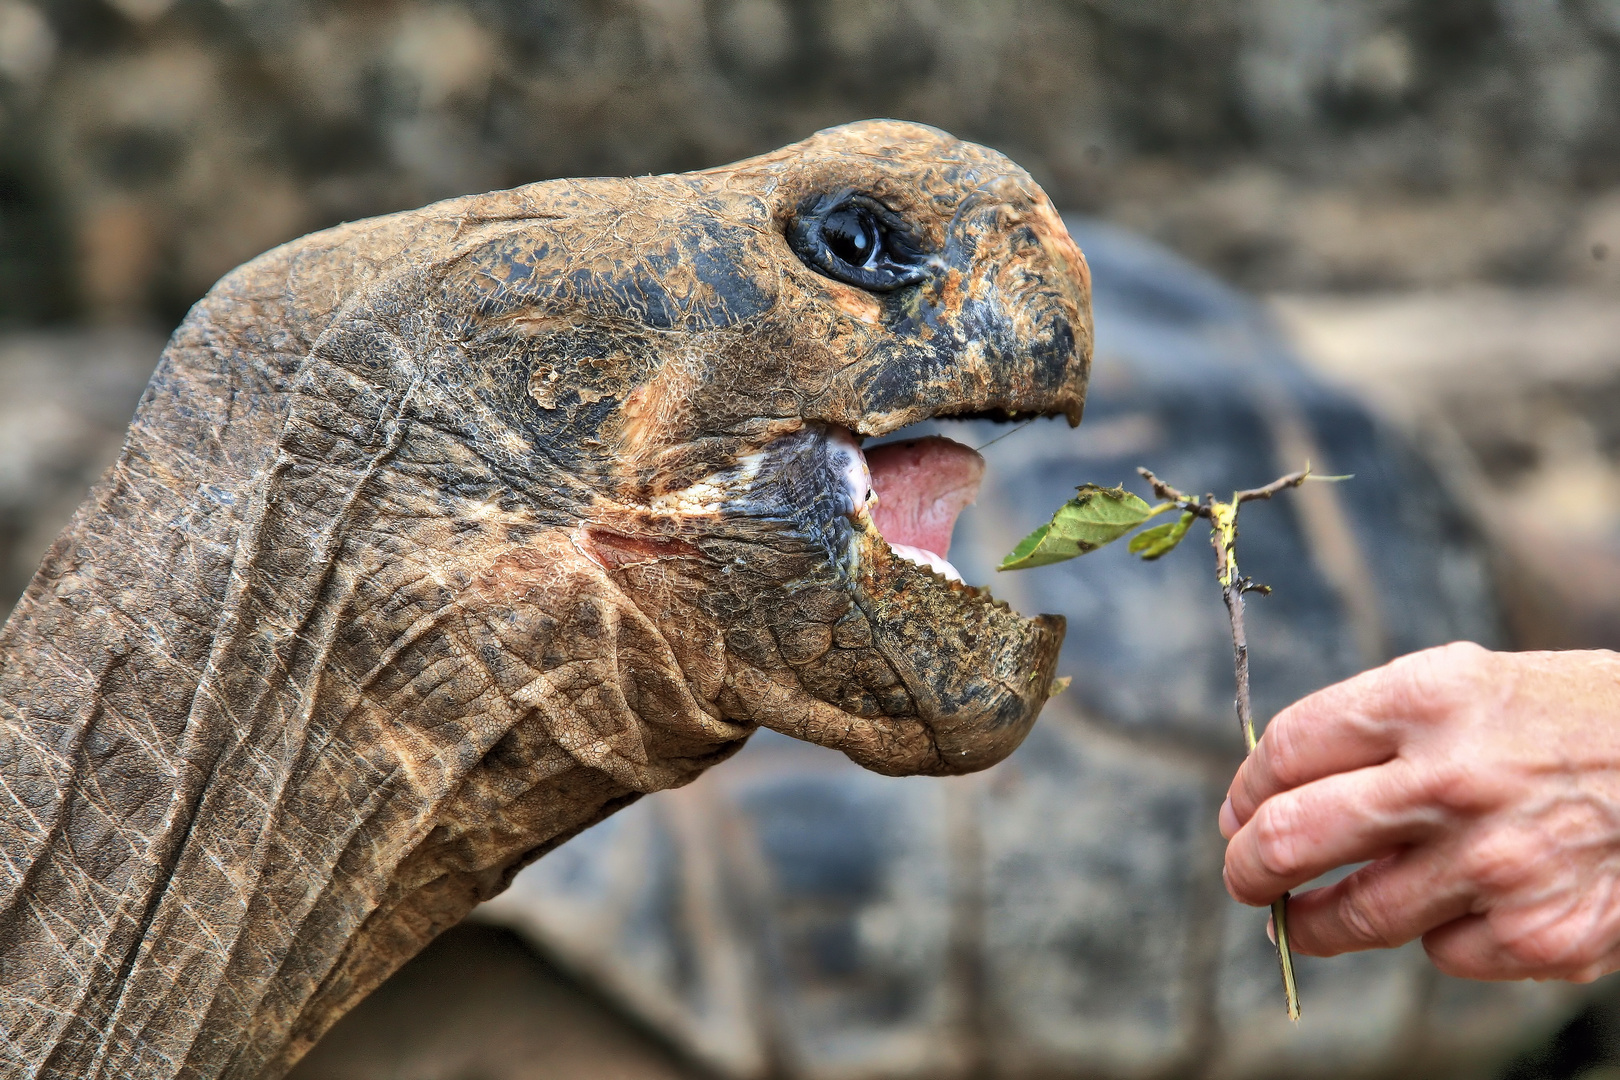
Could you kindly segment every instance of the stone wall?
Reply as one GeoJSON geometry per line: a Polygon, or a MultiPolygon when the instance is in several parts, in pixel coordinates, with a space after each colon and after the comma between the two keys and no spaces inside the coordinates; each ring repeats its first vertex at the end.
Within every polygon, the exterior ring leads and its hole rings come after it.
{"type": "Polygon", "coordinates": [[[839,121],[884,114],[922,120],[1005,149],[1034,172],[1063,207],[1101,214],[1146,232],[1249,287],[1374,287],[1455,281],[1620,281],[1620,80],[1620,0],[800,0],[0,0],[0,320],[30,322],[77,316],[169,323],[220,274],[263,249],[313,228],[462,193],[557,176],[687,169],[755,153],[839,121]]]}

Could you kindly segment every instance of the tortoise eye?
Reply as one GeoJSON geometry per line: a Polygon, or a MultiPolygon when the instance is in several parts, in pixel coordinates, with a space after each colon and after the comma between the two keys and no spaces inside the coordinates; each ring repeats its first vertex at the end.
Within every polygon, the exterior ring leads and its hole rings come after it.
{"type": "Polygon", "coordinates": [[[927,260],[900,217],[875,200],[859,195],[846,194],[809,199],[801,208],[787,233],[790,246],[804,263],[828,277],[874,292],[892,291],[921,280],[927,273],[927,260]]]}
{"type": "Polygon", "coordinates": [[[862,269],[870,269],[884,251],[883,238],[873,217],[865,208],[845,205],[827,215],[821,222],[821,235],[829,251],[848,265],[862,269]]]}

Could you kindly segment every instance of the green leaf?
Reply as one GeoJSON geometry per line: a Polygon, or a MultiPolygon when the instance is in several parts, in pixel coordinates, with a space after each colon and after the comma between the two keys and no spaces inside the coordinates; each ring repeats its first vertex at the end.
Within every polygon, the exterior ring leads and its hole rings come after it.
{"type": "Polygon", "coordinates": [[[1122,487],[1106,488],[1087,483],[1080,487],[1076,496],[1060,507],[1050,522],[1026,536],[1001,563],[997,570],[1022,569],[1062,562],[1094,550],[1120,538],[1157,513],[1170,508],[1170,504],[1152,507],[1122,487]]]}
{"type": "Polygon", "coordinates": [[[1185,536],[1196,515],[1185,511],[1178,520],[1147,529],[1133,537],[1129,544],[1129,551],[1140,556],[1145,561],[1156,560],[1174,549],[1185,536]]]}

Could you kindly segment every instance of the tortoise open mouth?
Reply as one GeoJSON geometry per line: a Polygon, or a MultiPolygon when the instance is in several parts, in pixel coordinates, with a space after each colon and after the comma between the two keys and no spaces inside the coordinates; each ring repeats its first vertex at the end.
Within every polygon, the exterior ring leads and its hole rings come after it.
{"type": "MultiPolygon", "coordinates": [[[[688,591],[698,609],[727,627],[722,638],[728,656],[724,705],[732,714],[839,749],[866,767],[892,774],[968,772],[991,765],[1013,750],[1034,721],[1051,688],[1065,624],[1060,615],[1023,616],[983,587],[967,584],[949,561],[949,539],[958,515],[976,497],[985,467],[976,451],[941,436],[907,438],[891,414],[870,425],[892,436],[863,449],[858,427],[828,419],[807,419],[747,450],[701,480],[651,499],[641,539],[621,537],[628,560],[597,559],[614,568],[640,568],[630,587],[647,587],[653,604],[688,591]]],[[[586,545],[601,549],[606,522],[589,525],[586,545]]],[[[1039,414],[1019,409],[1017,419],[1039,414]]]]}
{"type": "MultiPolygon", "coordinates": [[[[847,586],[873,653],[867,661],[852,657],[852,676],[859,681],[864,664],[887,665],[906,691],[893,712],[887,696],[831,679],[823,691],[821,671],[798,667],[799,678],[818,696],[857,717],[914,716],[927,732],[931,762],[910,761],[910,771],[963,772],[993,764],[1016,746],[1035,719],[1050,687],[1063,634],[1063,619],[1054,615],[1022,616],[981,586],[966,583],[949,560],[950,537],[960,512],[974,500],[984,475],[984,462],[975,450],[937,435],[892,439],[864,448],[851,430],[825,422],[805,429],[792,458],[820,462],[819,469],[767,468],[762,473],[815,481],[822,492],[818,505],[831,513],[798,518],[813,534],[832,540],[833,574],[847,586]]],[[[898,770],[876,753],[856,759],[883,772],[898,770]]],[[[842,661],[830,655],[815,662],[830,671],[842,661]]]]}
{"type": "Polygon", "coordinates": [[[866,449],[845,429],[833,428],[829,437],[840,450],[856,522],[880,537],[894,554],[954,582],[963,583],[962,575],[947,557],[957,516],[975,501],[986,469],[983,458],[974,450],[940,435],[891,441],[866,449]]]}

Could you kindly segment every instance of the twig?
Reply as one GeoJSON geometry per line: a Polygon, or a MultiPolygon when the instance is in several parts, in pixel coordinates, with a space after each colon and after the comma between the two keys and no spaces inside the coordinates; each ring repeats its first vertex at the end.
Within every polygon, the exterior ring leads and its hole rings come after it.
{"type": "MultiPolygon", "coordinates": [[[[1235,705],[1247,752],[1252,753],[1257,742],[1253,725],[1248,650],[1244,620],[1243,593],[1250,591],[1270,591],[1240,575],[1236,558],[1236,520],[1239,507],[1246,502],[1269,499],[1275,494],[1300,485],[1311,475],[1308,468],[1280,478],[1264,486],[1235,493],[1230,501],[1217,501],[1212,494],[1197,499],[1177,490],[1144,468],[1138,470],[1160,498],[1172,501],[1181,509],[1211,522],[1210,540],[1215,551],[1217,576],[1228,615],[1233,646],[1236,687],[1235,705]]],[[[1289,893],[1285,893],[1270,905],[1289,1018],[1297,1023],[1301,1013],[1288,933],[1287,908],[1289,893]]]]}
{"type": "MultiPolygon", "coordinates": [[[[1050,521],[1025,537],[1003,560],[998,570],[1017,570],[1064,561],[1095,550],[1135,532],[1128,549],[1148,561],[1156,560],[1180,545],[1194,519],[1208,520],[1216,559],[1217,578],[1228,613],[1233,647],[1237,713],[1247,752],[1253,753],[1256,743],[1252,713],[1248,650],[1244,620],[1243,595],[1248,592],[1270,593],[1270,588],[1241,575],[1236,560],[1237,513],[1244,503],[1268,499],[1309,479],[1340,480],[1348,477],[1313,477],[1308,463],[1304,470],[1281,477],[1262,487],[1234,492],[1228,501],[1218,500],[1212,493],[1199,497],[1188,495],[1143,468],[1138,470],[1163,502],[1153,507],[1120,486],[1107,488],[1094,484],[1080,484],[1076,496],[1059,508],[1050,521]],[[1177,521],[1141,528],[1148,521],[1171,509],[1182,511],[1177,521]]],[[[1300,1007],[1292,958],[1287,917],[1287,892],[1270,905],[1289,1019],[1299,1021],[1300,1007]]]]}
{"type": "Polygon", "coordinates": [[[1302,470],[1277,479],[1262,487],[1235,493],[1233,501],[1239,504],[1259,500],[1268,500],[1279,492],[1299,486],[1313,474],[1308,466],[1302,470]]]}
{"type": "Polygon", "coordinates": [[[1174,502],[1202,517],[1208,517],[1207,512],[1199,512],[1203,509],[1197,501],[1160,479],[1148,468],[1139,468],[1138,473],[1146,479],[1158,497],[1174,502]]]}

